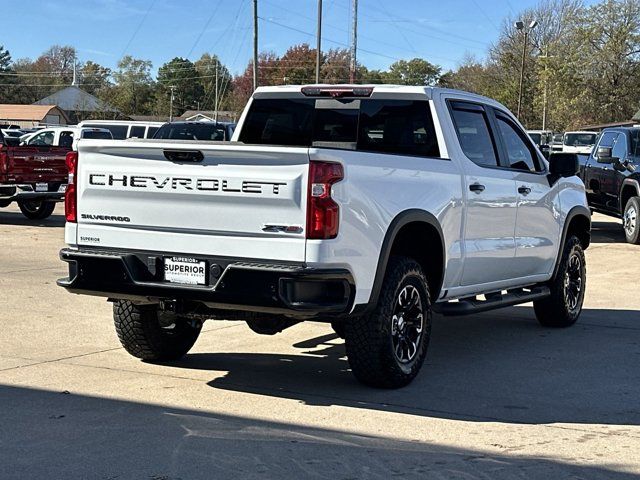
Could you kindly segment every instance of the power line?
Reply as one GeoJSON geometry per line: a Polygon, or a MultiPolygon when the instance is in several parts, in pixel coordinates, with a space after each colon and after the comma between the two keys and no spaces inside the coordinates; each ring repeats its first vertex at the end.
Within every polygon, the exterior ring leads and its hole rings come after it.
{"type": "Polygon", "coordinates": [[[205,23],[203,27],[192,46],[187,55],[186,58],[189,58],[204,34],[215,14],[217,13],[221,3],[223,2],[220,0],[219,1],[215,8],[213,9],[211,14],[205,23]]]}
{"type": "Polygon", "coordinates": [[[156,2],[156,0],[152,0],[152,1],[148,9],[145,13],[143,17],[124,48],[119,58],[122,59],[124,56],[129,47],[141,28],[150,12],[154,6],[156,2]]]}
{"type": "MultiPolygon", "coordinates": [[[[308,36],[315,37],[315,34],[293,27],[262,17],[258,17],[263,21],[300,33],[308,36]]],[[[397,61],[402,59],[395,57],[391,56],[377,52],[360,48],[357,49],[363,52],[393,60],[397,61]]],[[[336,41],[325,37],[324,40],[331,43],[339,45],[344,47],[348,47],[349,45],[345,43],[336,41]]]]}
{"type": "Polygon", "coordinates": [[[484,11],[482,7],[478,4],[476,0],[471,0],[471,2],[475,5],[478,10],[487,20],[496,30],[498,32],[500,32],[500,28],[494,23],[492,18],[484,11]]]}

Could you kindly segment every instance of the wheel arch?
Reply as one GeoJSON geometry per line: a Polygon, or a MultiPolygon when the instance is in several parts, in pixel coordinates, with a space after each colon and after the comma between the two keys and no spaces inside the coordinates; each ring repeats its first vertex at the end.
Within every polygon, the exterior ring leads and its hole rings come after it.
{"type": "Polygon", "coordinates": [[[619,199],[620,214],[624,216],[624,211],[627,203],[630,198],[634,196],[640,196],[640,184],[637,178],[627,178],[623,181],[619,199]]]}
{"type": "Polygon", "coordinates": [[[588,248],[591,240],[591,214],[588,208],[581,205],[577,205],[570,210],[567,215],[564,223],[553,274],[552,279],[556,278],[558,271],[564,246],[567,239],[570,234],[575,234],[581,242],[583,249],[588,248]]]}
{"type": "Polygon", "coordinates": [[[404,254],[413,258],[422,266],[429,283],[430,291],[433,301],[439,297],[444,278],[446,257],[443,232],[439,222],[434,215],[426,211],[418,209],[409,209],[400,213],[393,219],[388,228],[383,241],[377,265],[373,286],[369,300],[363,311],[369,311],[375,307],[381,290],[390,257],[394,254],[404,254]],[[416,241],[410,241],[411,235],[417,236],[416,241]],[[420,248],[423,244],[425,248],[420,248]]]}

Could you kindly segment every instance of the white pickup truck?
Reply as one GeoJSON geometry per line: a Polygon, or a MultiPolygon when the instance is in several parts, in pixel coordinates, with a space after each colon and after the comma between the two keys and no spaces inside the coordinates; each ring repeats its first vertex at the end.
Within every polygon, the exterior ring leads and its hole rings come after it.
{"type": "Polygon", "coordinates": [[[513,115],[504,106],[490,99],[459,91],[430,87],[344,86],[260,87],[247,105],[231,143],[159,140],[85,141],[68,158],[70,177],[66,197],[66,243],[60,257],[69,264],[69,276],[57,282],[71,292],[106,297],[112,302],[117,333],[128,353],[148,361],[178,359],[193,347],[205,319],[243,319],[257,333],[273,334],[302,320],[328,321],[345,340],[350,367],[358,379],[368,385],[391,388],[408,384],[417,375],[427,352],[433,311],[448,315],[460,315],[533,301],[536,315],[542,326],[566,327],[578,320],[585,292],[585,249],[590,243],[590,216],[575,154],[556,154],[548,164],[513,115]]]}

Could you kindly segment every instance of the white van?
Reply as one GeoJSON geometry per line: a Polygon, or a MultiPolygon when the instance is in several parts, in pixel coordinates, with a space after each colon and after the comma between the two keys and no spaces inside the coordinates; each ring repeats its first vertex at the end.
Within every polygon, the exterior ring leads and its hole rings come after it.
{"type": "Polygon", "coordinates": [[[78,124],[79,127],[105,128],[111,131],[114,139],[123,140],[129,138],[153,138],[155,133],[165,122],[124,121],[111,120],[86,120],[78,124]]]}

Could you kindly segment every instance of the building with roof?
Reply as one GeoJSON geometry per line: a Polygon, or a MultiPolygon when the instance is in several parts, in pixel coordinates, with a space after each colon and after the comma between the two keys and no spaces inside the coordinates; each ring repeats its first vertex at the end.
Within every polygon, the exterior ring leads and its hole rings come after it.
{"type": "Polygon", "coordinates": [[[0,124],[11,124],[26,128],[44,124],[49,125],[65,125],[69,123],[69,119],[66,113],[56,105],[52,104],[32,105],[10,104],[0,104],[0,124]]]}
{"type": "Polygon", "coordinates": [[[586,125],[580,128],[582,130],[599,132],[606,128],[615,127],[628,127],[635,126],[640,124],[640,110],[638,110],[630,120],[625,120],[617,122],[614,122],[599,124],[586,125]]]}
{"type": "Polygon", "coordinates": [[[56,105],[65,112],[67,116],[72,123],[77,123],[83,120],[91,118],[96,119],[112,119],[123,118],[118,110],[93,95],[86,92],[75,85],[71,85],[48,96],[34,103],[34,105],[56,105]]]}

